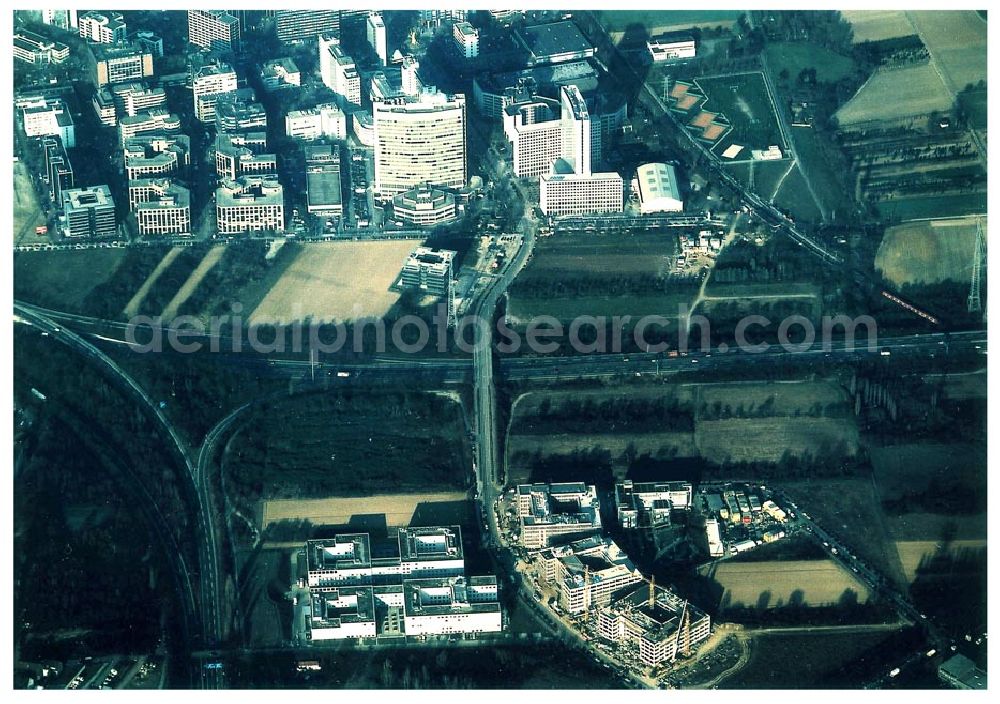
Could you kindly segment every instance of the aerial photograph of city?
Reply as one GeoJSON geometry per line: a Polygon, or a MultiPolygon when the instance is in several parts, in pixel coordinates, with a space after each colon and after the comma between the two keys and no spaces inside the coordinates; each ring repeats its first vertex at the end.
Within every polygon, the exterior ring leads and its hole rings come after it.
{"type": "Polygon", "coordinates": [[[121,1],[112,9],[6,10],[13,37],[11,100],[12,326],[9,348],[13,407],[9,561],[13,690],[202,690],[683,690],[894,690],[987,690],[987,10],[939,8],[824,9],[617,9],[608,1],[574,9],[346,9],[304,0],[298,9],[165,9],[121,1]]]}

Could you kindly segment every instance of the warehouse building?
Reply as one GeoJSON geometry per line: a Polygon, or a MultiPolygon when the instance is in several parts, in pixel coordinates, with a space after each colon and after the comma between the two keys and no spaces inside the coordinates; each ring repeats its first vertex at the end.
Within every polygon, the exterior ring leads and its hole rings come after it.
{"type": "Polygon", "coordinates": [[[531,66],[561,63],[593,57],[596,52],[595,48],[587,41],[574,23],[568,20],[525,27],[514,32],[515,39],[523,48],[527,55],[527,65],[531,66]]]}
{"type": "Polygon", "coordinates": [[[638,167],[636,177],[640,202],[640,210],[643,214],[661,212],[678,212],[683,210],[683,202],[680,192],[675,168],[672,164],[660,163],[650,163],[638,167]]]}
{"type": "Polygon", "coordinates": [[[653,61],[657,62],[671,60],[696,58],[696,47],[694,38],[687,34],[675,33],[668,33],[652,37],[647,40],[647,48],[653,61]]]}
{"type": "Polygon", "coordinates": [[[592,535],[601,531],[600,507],[595,486],[576,482],[566,483],[518,485],[517,492],[520,543],[524,548],[534,549],[547,547],[553,544],[592,535]]]}

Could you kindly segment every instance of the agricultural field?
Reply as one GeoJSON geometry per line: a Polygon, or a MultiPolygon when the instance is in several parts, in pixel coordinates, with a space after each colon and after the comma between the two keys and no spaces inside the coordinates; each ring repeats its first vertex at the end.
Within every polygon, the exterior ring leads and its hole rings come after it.
{"type": "Polygon", "coordinates": [[[278,400],[261,407],[244,424],[231,442],[225,461],[227,474],[240,493],[253,504],[257,499],[373,496],[389,490],[420,493],[465,490],[471,477],[471,460],[459,403],[444,395],[415,392],[354,394],[348,391],[315,393],[278,400]]]}
{"type": "MultiPolygon", "coordinates": [[[[388,494],[359,498],[279,499],[264,501],[262,528],[281,521],[308,521],[314,525],[347,525],[356,516],[384,515],[387,527],[400,527],[412,525],[420,507],[421,512],[426,511],[429,504],[448,504],[451,509],[457,504],[463,507],[468,498],[467,492],[435,492],[437,493],[388,494]]],[[[462,511],[449,518],[443,517],[446,524],[462,522],[462,511]]]]}
{"type": "Polygon", "coordinates": [[[876,41],[912,35],[916,33],[912,24],[907,17],[907,12],[901,10],[879,11],[867,10],[842,10],[841,14],[852,26],[855,44],[870,41],[876,41]]]}
{"type": "Polygon", "coordinates": [[[172,320],[177,314],[178,310],[190,297],[206,276],[221,260],[226,249],[225,245],[216,245],[207,252],[190,275],[177,290],[161,313],[164,320],[172,320]]]}
{"type": "MultiPolygon", "coordinates": [[[[732,126],[731,131],[712,148],[715,153],[720,154],[732,144],[739,144],[748,149],[766,149],[772,145],[787,146],[774,111],[773,99],[768,90],[762,74],[758,72],[698,78],[694,82],[707,98],[703,106],[704,111],[723,113],[732,126]]],[[[745,158],[750,156],[744,152],[737,158],[745,158]]]]}
{"type": "Polygon", "coordinates": [[[866,603],[869,597],[869,589],[850,572],[831,559],[807,560],[740,562],[729,560],[709,563],[700,568],[701,573],[713,578],[723,589],[721,601],[723,608],[740,607],[765,609],[797,604],[804,606],[824,606],[835,605],[856,595],[856,603],[866,603]]]}
{"type": "Polygon", "coordinates": [[[14,245],[30,244],[36,241],[47,242],[48,240],[35,236],[35,227],[47,224],[41,211],[36,191],[24,163],[16,161],[13,165],[13,227],[14,245]]]}
{"type": "Polygon", "coordinates": [[[879,214],[884,218],[904,222],[917,219],[983,214],[987,213],[987,195],[985,191],[974,193],[936,196],[932,195],[909,198],[898,198],[877,203],[879,214]]]}
{"type": "Polygon", "coordinates": [[[776,42],[768,44],[765,51],[769,66],[776,76],[783,70],[788,72],[789,80],[795,80],[802,70],[816,69],[816,81],[823,83],[835,83],[850,75],[855,67],[853,59],[817,45],[803,42],[776,42]]]}
{"type": "Polygon", "coordinates": [[[928,49],[941,72],[946,86],[951,93],[958,93],[968,85],[987,80],[987,23],[973,10],[956,11],[915,11],[907,13],[917,33],[928,49]]]}
{"type": "MultiPolygon", "coordinates": [[[[964,282],[970,279],[974,258],[977,230],[976,218],[912,222],[887,228],[875,258],[875,268],[881,272],[884,278],[897,286],[910,283],[934,283],[950,279],[954,281],[964,282]]],[[[986,217],[981,221],[985,232],[986,217]]]]}
{"type": "Polygon", "coordinates": [[[631,25],[641,25],[650,35],[696,27],[732,27],[742,12],[734,10],[672,10],[650,11],[623,10],[617,11],[602,10],[595,12],[599,20],[616,42],[631,25]]]}
{"type": "Polygon", "coordinates": [[[250,314],[248,322],[252,325],[289,323],[310,318],[317,322],[332,322],[384,316],[400,297],[389,289],[397,278],[408,254],[419,244],[420,240],[386,240],[367,242],[327,242],[305,244],[296,258],[288,266],[281,277],[250,314]]]}
{"type": "Polygon", "coordinates": [[[172,247],[163,257],[138,288],[126,304],[123,310],[123,314],[126,318],[130,318],[136,315],[139,311],[140,307],[151,289],[165,270],[170,267],[173,262],[182,251],[182,247],[172,247]]]}
{"type": "Polygon", "coordinates": [[[126,249],[89,249],[76,251],[15,252],[13,266],[15,298],[53,309],[77,312],[81,310],[88,296],[95,288],[112,278],[126,257],[126,249]]]}
{"type": "Polygon", "coordinates": [[[916,115],[925,115],[935,111],[944,112],[951,108],[955,96],[946,87],[931,64],[909,66],[894,70],[877,71],[858,91],[849,101],[839,108],[834,117],[842,127],[864,122],[893,120],[916,115]]]}

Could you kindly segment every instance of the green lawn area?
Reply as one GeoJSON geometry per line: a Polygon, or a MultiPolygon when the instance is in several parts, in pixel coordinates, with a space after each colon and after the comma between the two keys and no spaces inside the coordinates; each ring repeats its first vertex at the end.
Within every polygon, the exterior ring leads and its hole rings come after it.
{"type": "Polygon", "coordinates": [[[877,208],[883,218],[893,218],[903,221],[926,218],[934,218],[972,214],[986,213],[987,201],[987,193],[932,196],[927,196],[919,198],[895,199],[878,203],[877,208]]]}
{"type": "MultiPolygon", "coordinates": [[[[785,145],[766,85],[761,73],[744,74],[696,79],[695,83],[708,97],[702,108],[707,111],[723,113],[732,126],[732,130],[714,146],[714,151],[720,154],[732,143],[740,144],[749,149],[765,149],[771,145],[785,145]]],[[[739,158],[748,158],[749,154],[745,152],[739,158]]]]}
{"type": "Polygon", "coordinates": [[[798,165],[783,182],[780,189],[774,199],[775,204],[790,211],[797,221],[818,222],[822,219],[822,215],[813,198],[798,165]]]}
{"type": "Polygon", "coordinates": [[[766,54],[770,67],[776,76],[783,70],[787,70],[790,81],[794,81],[803,69],[816,68],[818,82],[834,83],[850,75],[854,68],[854,60],[814,44],[803,42],[777,42],[766,46],[766,54]]]}
{"type": "MultiPolygon", "coordinates": [[[[828,213],[837,209],[845,215],[853,212],[853,193],[848,192],[842,177],[837,171],[837,162],[834,156],[830,156],[819,136],[814,130],[805,128],[791,128],[791,138],[800,168],[807,172],[817,196],[821,201],[828,213]]],[[[836,148],[830,146],[830,151],[836,148]]],[[[843,218],[837,217],[838,222],[843,218]]]]}
{"type": "Polygon", "coordinates": [[[82,311],[84,302],[92,290],[112,277],[126,258],[126,249],[94,249],[93,250],[65,251],[18,252],[14,254],[14,297],[28,302],[58,310],[74,312],[82,311]]]}
{"type": "Polygon", "coordinates": [[[743,12],[736,10],[728,10],[714,9],[712,10],[623,10],[595,11],[599,19],[609,32],[623,32],[632,24],[640,24],[649,29],[660,27],[668,27],[732,25],[743,12]]]}
{"type": "Polygon", "coordinates": [[[789,171],[791,159],[784,159],[779,161],[758,161],[753,164],[753,190],[762,196],[767,200],[771,198],[785,173],[789,171]]]}

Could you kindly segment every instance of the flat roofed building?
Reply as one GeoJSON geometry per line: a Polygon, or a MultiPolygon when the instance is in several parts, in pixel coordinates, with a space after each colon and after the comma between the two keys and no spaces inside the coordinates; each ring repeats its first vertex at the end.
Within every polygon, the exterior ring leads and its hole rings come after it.
{"type": "Polygon", "coordinates": [[[191,235],[190,191],[169,178],[142,178],[129,181],[128,188],[130,207],[136,219],[140,236],[191,235]]]}
{"type": "Polygon", "coordinates": [[[237,74],[229,64],[211,64],[201,67],[193,77],[192,90],[194,105],[194,111],[196,118],[202,122],[213,122],[215,118],[215,105],[220,95],[235,92],[238,87],[237,74]]]}
{"type": "Polygon", "coordinates": [[[250,130],[267,130],[267,115],[266,110],[262,104],[256,101],[256,95],[252,88],[237,88],[239,89],[217,96],[215,104],[215,125],[218,132],[242,132],[250,130]]]}
{"type": "Polygon", "coordinates": [[[524,27],[515,31],[514,36],[527,53],[527,62],[529,66],[560,63],[592,57],[596,52],[594,47],[588,42],[574,23],[568,20],[524,27]]]}
{"type": "Polygon", "coordinates": [[[123,15],[117,12],[104,13],[96,11],[89,11],[78,16],[78,24],[79,36],[95,43],[108,44],[118,44],[124,42],[127,37],[127,27],[123,15]]]}
{"type": "Polygon", "coordinates": [[[122,146],[130,139],[142,133],[172,134],[180,131],[181,125],[180,117],[163,108],[154,108],[136,115],[123,117],[119,119],[118,123],[120,142],[122,146]]]}
{"type": "Polygon", "coordinates": [[[567,545],[544,548],[536,552],[533,559],[538,565],[542,578],[557,589],[560,605],[570,613],[579,613],[607,605],[629,587],[641,581],[643,577],[629,558],[612,539],[599,536],[593,536],[567,545]]]}
{"type": "Polygon", "coordinates": [[[306,619],[306,638],[312,642],[376,636],[375,602],[371,586],[357,587],[340,587],[310,590],[308,612],[306,619]]]}
{"type": "Polygon", "coordinates": [[[371,574],[371,553],[369,537],[365,532],[355,534],[340,534],[329,539],[311,540],[306,542],[307,576],[309,588],[334,585],[359,584],[370,584],[371,574]]]}
{"type": "Polygon", "coordinates": [[[387,45],[386,28],[381,13],[377,12],[371,12],[368,16],[366,26],[367,40],[382,66],[387,65],[387,45]]]}
{"type": "Polygon", "coordinates": [[[321,76],[324,84],[337,94],[343,108],[348,111],[361,105],[361,86],[360,77],[354,60],[345,54],[341,48],[339,38],[331,36],[320,36],[318,41],[321,76]]]}
{"type": "Polygon", "coordinates": [[[20,112],[21,121],[25,136],[30,137],[55,136],[59,137],[66,148],[76,147],[75,128],[70,111],[64,101],[60,98],[40,96],[25,96],[15,99],[15,106],[20,112]]]}
{"type": "Polygon", "coordinates": [[[377,197],[387,200],[422,183],[457,189],[465,186],[467,177],[466,148],[466,106],[464,96],[424,91],[418,97],[379,102],[372,105],[375,137],[375,190],[377,197]]]}
{"type": "Polygon", "coordinates": [[[473,96],[478,110],[486,117],[500,118],[503,113],[505,93],[509,90],[530,82],[535,92],[545,92],[552,88],[567,85],[576,85],[582,92],[595,91],[598,86],[598,75],[596,69],[586,61],[572,61],[564,64],[541,66],[515,71],[496,73],[485,73],[477,75],[473,82],[473,96]]]}
{"type": "Polygon", "coordinates": [[[343,111],[333,103],[326,103],[310,109],[291,111],[285,116],[285,134],[289,137],[309,141],[324,138],[338,140],[345,140],[347,135],[346,117],[343,111]]]}
{"type": "Polygon", "coordinates": [[[245,174],[271,174],[277,172],[277,156],[272,153],[266,153],[266,132],[243,132],[241,133],[224,133],[217,135],[215,142],[215,154],[216,174],[222,178],[234,179],[245,174]]]}
{"type": "Polygon", "coordinates": [[[564,541],[598,533],[602,530],[598,498],[595,486],[578,482],[568,483],[518,485],[517,492],[520,529],[520,545],[530,549],[547,547],[558,541],[564,541]]]}
{"type": "Polygon", "coordinates": [[[65,190],[73,188],[75,184],[72,166],[61,140],[58,136],[46,136],[39,139],[39,144],[45,169],[44,180],[46,184],[50,203],[57,207],[63,202],[62,194],[65,190]]]}
{"type": "Polygon", "coordinates": [[[694,38],[687,34],[677,33],[668,33],[652,37],[647,40],[647,48],[654,62],[669,60],[696,58],[696,47],[694,38]]]}
{"type": "Polygon", "coordinates": [[[463,21],[454,23],[452,29],[452,35],[461,56],[467,59],[475,58],[479,56],[479,31],[472,25],[468,22],[463,21]]]}
{"type": "Polygon", "coordinates": [[[65,44],[48,39],[36,33],[21,29],[16,31],[13,38],[13,55],[15,60],[35,64],[60,64],[69,58],[70,48],[65,44]]]}
{"type": "Polygon", "coordinates": [[[154,73],[153,56],[149,51],[137,46],[115,46],[102,44],[89,47],[94,57],[93,63],[95,83],[98,88],[103,85],[129,82],[151,77],[154,73]]]}
{"type": "Polygon", "coordinates": [[[664,663],[673,663],[679,654],[687,652],[710,635],[711,625],[709,616],[694,606],[665,589],[653,588],[654,594],[651,601],[648,588],[643,586],[601,608],[598,614],[598,631],[601,636],[619,644],[630,646],[638,650],[639,659],[649,667],[656,667],[664,663]]]}
{"type": "Polygon", "coordinates": [[[342,196],[342,188],[339,156],[331,145],[311,145],[304,148],[306,175],[306,199],[308,212],[326,215],[339,215],[343,213],[342,196]]]}
{"type": "Polygon", "coordinates": [[[423,226],[435,225],[453,219],[457,216],[455,196],[448,192],[434,188],[427,184],[423,184],[400,194],[394,196],[392,200],[394,218],[414,225],[423,226]]]}
{"type": "Polygon", "coordinates": [[[456,252],[447,250],[442,250],[419,246],[409,256],[403,265],[400,283],[405,288],[412,290],[422,291],[432,295],[444,296],[448,294],[451,286],[453,260],[456,252]]]}
{"type": "Polygon", "coordinates": [[[190,165],[190,138],[183,134],[167,135],[143,134],[126,141],[123,148],[124,162],[126,176],[128,180],[150,176],[176,174],[190,165]]]}
{"type": "Polygon", "coordinates": [[[446,527],[416,528],[401,528],[398,535],[401,575],[419,577],[427,576],[444,577],[462,575],[464,571],[464,555],[460,529],[457,525],[446,527]]]}
{"type": "Polygon", "coordinates": [[[305,40],[325,34],[339,36],[341,25],[342,10],[274,10],[276,31],[279,41],[288,42],[305,40]]]}
{"type": "Polygon", "coordinates": [[[687,510],[691,507],[692,485],[686,482],[642,482],[636,483],[631,480],[626,480],[615,485],[615,499],[618,521],[623,529],[632,529],[642,527],[656,527],[670,524],[672,510],[687,510]]]}
{"type": "Polygon", "coordinates": [[[163,41],[162,37],[150,31],[141,31],[136,33],[131,37],[131,41],[137,46],[141,47],[144,51],[148,51],[154,58],[163,58],[163,41]]]}
{"type": "Polygon", "coordinates": [[[188,27],[190,43],[203,49],[221,51],[240,51],[241,27],[237,18],[225,10],[188,10],[188,27]]]}
{"type": "Polygon", "coordinates": [[[971,659],[961,654],[956,654],[943,663],[938,669],[938,676],[941,681],[957,689],[966,690],[987,690],[987,673],[977,667],[971,659]]]}
{"type": "Polygon", "coordinates": [[[265,231],[279,232],[285,230],[283,189],[275,174],[264,175],[246,175],[233,179],[223,179],[216,191],[216,203],[217,227],[219,234],[234,234],[265,231]]]}
{"type": "Polygon", "coordinates": [[[60,220],[61,229],[65,237],[71,238],[82,237],[105,237],[114,236],[117,231],[114,202],[107,184],[88,187],[63,190],[62,213],[60,220]]]}
{"type": "Polygon", "coordinates": [[[375,142],[374,122],[370,113],[363,111],[355,111],[352,116],[352,128],[355,137],[359,143],[370,148],[374,148],[375,142]]]}
{"type": "Polygon", "coordinates": [[[404,580],[403,585],[405,631],[407,635],[497,632],[502,631],[502,613],[498,599],[496,578],[492,576],[466,578],[461,575],[443,578],[419,579],[404,580]]]}
{"type": "Polygon", "coordinates": [[[540,201],[539,206],[543,213],[550,216],[577,215],[582,214],[620,212],[624,209],[624,182],[616,172],[586,174],[566,173],[556,173],[544,175],[540,178],[540,201]]]}
{"type": "Polygon", "coordinates": [[[166,95],[164,89],[159,87],[152,87],[139,80],[126,83],[116,84],[100,88],[100,92],[110,94],[118,117],[127,116],[134,116],[139,113],[150,109],[166,105],[166,95]]]}
{"type": "Polygon", "coordinates": [[[288,87],[296,87],[301,85],[301,74],[295,62],[289,57],[282,57],[266,62],[261,69],[261,79],[264,89],[269,92],[288,87]]]}

